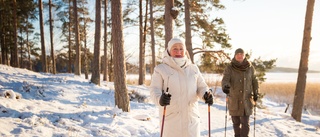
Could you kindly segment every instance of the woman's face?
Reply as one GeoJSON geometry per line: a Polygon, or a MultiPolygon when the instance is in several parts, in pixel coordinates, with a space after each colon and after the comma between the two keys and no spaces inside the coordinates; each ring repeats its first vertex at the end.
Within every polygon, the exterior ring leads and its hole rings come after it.
{"type": "Polygon", "coordinates": [[[185,56],[185,49],[182,47],[184,47],[181,43],[177,43],[175,44],[171,47],[170,52],[171,57],[177,58],[181,58],[185,56]]]}
{"type": "Polygon", "coordinates": [[[236,61],[240,62],[241,64],[243,61],[245,56],[244,53],[237,53],[235,56],[236,61]]]}

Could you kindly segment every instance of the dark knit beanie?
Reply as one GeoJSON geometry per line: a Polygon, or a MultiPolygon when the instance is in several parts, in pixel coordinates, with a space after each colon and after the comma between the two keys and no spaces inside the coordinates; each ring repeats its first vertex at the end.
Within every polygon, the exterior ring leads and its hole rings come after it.
{"type": "Polygon", "coordinates": [[[241,48],[239,48],[235,50],[235,55],[239,53],[243,53],[244,55],[244,50],[241,48]]]}

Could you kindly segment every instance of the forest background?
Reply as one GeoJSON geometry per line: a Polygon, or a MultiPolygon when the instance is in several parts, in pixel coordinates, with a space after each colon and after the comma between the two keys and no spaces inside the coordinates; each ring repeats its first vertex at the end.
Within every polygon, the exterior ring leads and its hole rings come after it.
{"type": "MultiPolygon", "coordinates": [[[[73,73],[77,75],[85,74],[87,80],[92,73],[91,82],[100,85],[100,74],[103,74],[103,80],[113,81],[120,84],[118,88],[116,84],[115,90],[121,92],[128,92],[119,90],[126,88],[125,79],[126,73],[139,73],[138,85],[145,84],[145,77],[146,73],[152,73],[154,66],[161,61],[161,52],[165,49],[167,41],[174,36],[185,37],[187,49],[191,56],[193,62],[197,54],[200,61],[197,62],[202,72],[211,73],[222,73],[224,67],[230,62],[232,54],[224,51],[232,49],[230,42],[231,38],[228,34],[223,18],[219,17],[212,17],[211,15],[218,11],[226,8],[219,0],[209,1],[210,0],[192,1],[167,0],[164,2],[160,0],[144,1],[140,0],[114,1],[104,1],[96,0],[94,4],[94,13],[95,18],[92,17],[93,10],[88,8],[93,5],[85,0],[49,0],[47,1],[1,0],[0,24],[1,63],[15,67],[26,68],[34,71],[38,71],[55,74],[64,72],[73,73]],[[139,44],[133,44],[139,51],[139,65],[135,64],[131,64],[128,60],[132,59],[135,51],[124,51],[124,41],[127,41],[126,36],[130,33],[123,33],[124,29],[130,32],[139,32],[139,44]],[[201,44],[194,46],[192,41],[200,41],[201,44]],[[39,21],[40,33],[35,25],[38,20],[39,21]],[[93,26],[95,31],[89,31],[93,26]],[[132,28],[138,28],[133,31],[132,28]]],[[[251,58],[252,52],[248,52],[247,57],[250,59],[257,70],[260,82],[265,80],[264,75],[267,70],[275,67],[276,58],[263,61],[260,57],[256,58],[251,58]]],[[[307,40],[306,45],[310,44],[311,36],[302,38],[307,40]]],[[[313,5],[309,9],[309,13],[313,13],[313,5]]],[[[302,89],[304,94],[304,82],[297,82],[302,84],[302,89]]],[[[301,59],[307,62],[308,56],[303,56],[307,58],[301,59]]],[[[307,69],[303,68],[303,71],[305,74],[307,69]]],[[[129,100],[125,96],[123,100],[129,100]]],[[[129,108],[123,108],[125,112],[129,108]]],[[[307,2],[312,4],[312,0],[307,2]]],[[[308,51],[310,47],[305,47],[308,51]]]]}

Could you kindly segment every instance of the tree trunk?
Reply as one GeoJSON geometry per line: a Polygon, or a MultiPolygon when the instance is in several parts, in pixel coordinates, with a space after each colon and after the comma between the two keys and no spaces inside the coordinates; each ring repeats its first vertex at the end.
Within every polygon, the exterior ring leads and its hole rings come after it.
{"type": "MultiPolygon", "coordinates": [[[[3,10],[0,10],[0,49],[1,53],[0,60],[0,64],[3,64],[3,59],[2,61],[3,55],[3,48],[4,44],[2,43],[3,39],[3,34],[4,36],[3,31],[3,27],[4,29],[3,24],[3,10]]],[[[0,3],[0,7],[3,7],[4,3],[3,5],[3,0],[1,0],[0,3]]]]}
{"type": "MultiPolygon", "coordinates": [[[[114,61],[113,56],[113,40],[111,35],[111,41],[110,39],[111,43],[110,41],[111,45],[110,47],[109,54],[110,60],[108,64],[108,74],[109,80],[110,82],[114,82],[114,66],[113,61],[114,63],[113,59],[114,61]]],[[[112,24],[112,21],[110,20],[108,20],[110,25],[111,22],[112,24]]],[[[112,26],[111,27],[112,29],[112,26]]]]}
{"type": "Polygon", "coordinates": [[[51,0],[49,0],[49,15],[50,31],[50,36],[51,52],[51,57],[52,69],[52,73],[55,74],[56,74],[56,64],[54,51],[53,38],[53,26],[52,11],[52,5],[51,0]]]}
{"type": "Polygon", "coordinates": [[[86,39],[87,35],[87,31],[86,29],[87,23],[88,22],[84,21],[84,27],[83,25],[84,29],[84,67],[85,79],[88,79],[89,73],[89,71],[88,64],[89,66],[88,61],[88,53],[89,49],[87,47],[87,37],[86,39]]]}
{"type": "Polygon", "coordinates": [[[173,19],[170,13],[170,12],[174,5],[174,0],[165,0],[165,48],[167,48],[168,44],[168,43],[171,39],[173,36],[173,19]]]}
{"type": "MultiPolygon", "coordinates": [[[[8,65],[7,50],[7,46],[5,46],[5,38],[6,38],[4,34],[2,35],[0,35],[1,37],[1,60],[2,58],[1,64],[3,64],[8,65]]],[[[4,23],[2,21],[2,29],[1,27],[2,32],[6,32],[5,31],[4,23]]]]}
{"type": "Polygon", "coordinates": [[[22,28],[18,29],[20,30],[20,38],[21,36],[20,42],[21,46],[20,44],[20,60],[18,61],[19,63],[20,68],[24,68],[23,63],[23,43],[24,45],[23,41],[22,37],[23,39],[23,34],[22,30],[23,32],[22,28]]]}
{"type": "MultiPolygon", "coordinates": [[[[31,56],[31,51],[29,41],[29,27],[27,27],[25,28],[26,34],[26,42],[28,57],[28,69],[31,70],[32,70],[32,66],[31,63],[32,65],[31,56]]],[[[29,17],[27,15],[27,21],[25,22],[28,22],[29,17]]]]}
{"type": "Polygon", "coordinates": [[[77,5],[77,0],[74,0],[73,3],[74,20],[75,30],[75,39],[76,55],[76,61],[74,67],[75,67],[74,71],[75,75],[81,75],[81,49],[80,45],[79,41],[80,43],[79,28],[78,16],[77,5]]]}
{"type": "Polygon", "coordinates": [[[103,81],[107,81],[108,80],[107,76],[108,72],[108,62],[107,47],[108,47],[107,44],[107,19],[108,21],[107,16],[107,12],[108,0],[105,0],[104,7],[104,56],[103,71],[103,81]]]}
{"type": "Polygon", "coordinates": [[[112,8],[112,35],[114,55],[114,73],[115,100],[115,104],[125,112],[129,112],[130,110],[130,105],[126,82],[126,70],[124,54],[124,50],[123,31],[123,25],[122,27],[123,22],[122,17],[123,17],[122,13],[122,9],[121,0],[112,0],[111,6],[112,8]]]}
{"type": "MultiPolygon", "coordinates": [[[[9,64],[8,59],[8,46],[4,46],[6,45],[6,34],[5,36],[6,28],[8,27],[5,27],[5,23],[4,21],[8,20],[7,18],[9,17],[4,14],[7,11],[3,10],[0,10],[0,12],[2,13],[1,15],[1,19],[0,21],[1,25],[1,29],[0,27],[2,34],[1,36],[0,34],[1,40],[1,64],[9,65],[8,62],[9,64]]],[[[1,6],[3,6],[3,8],[5,4],[3,0],[1,2],[1,6]]]]}
{"type": "Polygon", "coordinates": [[[298,74],[298,76],[295,93],[294,98],[292,114],[291,114],[293,118],[297,121],[301,122],[301,117],[303,108],[304,100],[304,96],[306,84],[306,80],[308,68],[308,64],[309,50],[311,38],[312,20],[313,16],[314,6],[315,0],[308,0],[306,13],[305,20],[304,32],[302,46],[301,56],[298,74]]]}
{"type": "MultiPolygon", "coordinates": [[[[4,10],[0,10],[0,49],[1,53],[0,60],[0,64],[4,64],[2,63],[3,59],[2,61],[3,55],[3,48],[4,44],[2,43],[3,39],[3,35],[4,35],[2,30],[4,30],[1,28],[5,28],[3,26],[3,12],[2,11],[4,10]]],[[[0,6],[3,6],[3,0],[0,1],[0,6]]]]}
{"type": "Polygon", "coordinates": [[[68,73],[72,73],[72,64],[71,49],[71,30],[72,32],[71,27],[71,1],[73,0],[69,0],[69,21],[68,25],[69,29],[68,46],[68,60],[69,58],[68,63],[68,73]]]}
{"type": "Polygon", "coordinates": [[[191,22],[190,17],[191,19],[190,12],[190,7],[189,0],[184,0],[185,8],[185,26],[186,34],[185,36],[186,38],[185,42],[187,50],[189,53],[191,61],[194,62],[193,56],[194,56],[192,48],[192,42],[191,27],[191,22]]]}
{"type": "Polygon", "coordinates": [[[14,33],[13,31],[14,35],[13,37],[14,41],[13,52],[12,56],[13,55],[11,59],[12,61],[12,66],[15,67],[19,67],[18,53],[18,49],[17,36],[18,38],[17,33],[17,7],[16,0],[13,0],[14,11],[13,12],[13,19],[14,33]]]}
{"type": "Polygon", "coordinates": [[[152,60],[151,66],[150,69],[150,73],[152,74],[154,70],[153,70],[156,65],[155,50],[155,39],[154,28],[154,24],[153,19],[154,21],[153,14],[153,0],[150,0],[149,5],[150,3],[149,7],[150,5],[150,28],[151,44],[152,60]]]}
{"type": "MultiPolygon", "coordinates": [[[[9,27],[7,27],[6,23],[9,19],[10,18],[8,14],[4,14],[8,12],[8,9],[4,8],[2,9],[4,10],[0,10],[2,14],[0,22],[1,22],[1,27],[2,35],[0,35],[2,40],[1,41],[1,52],[2,64],[9,65],[9,56],[8,58],[9,51],[9,47],[7,43],[8,39],[7,41],[7,37],[6,33],[8,28],[9,30],[9,27]]],[[[6,7],[6,3],[2,0],[1,1],[1,5],[2,7],[6,7]]]]}
{"type": "Polygon", "coordinates": [[[88,56],[87,58],[88,50],[86,43],[84,46],[84,62],[85,64],[84,65],[85,79],[88,79],[89,75],[89,71],[88,68],[89,70],[88,65],[88,56]]]}
{"type": "Polygon", "coordinates": [[[148,17],[147,19],[148,15],[148,0],[146,0],[146,4],[145,19],[144,26],[143,41],[143,53],[142,51],[143,55],[142,58],[144,63],[143,64],[142,69],[142,73],[143,77],[142,80],[142,84],[144,84],[146,72],[145,56],[146,39],[147,33],[147,25],[148,17]]]}
{"type": "Polygon", "coordinates": [[[43,12],[42,0],[39,0],[39,8],[40,28],[41,44],[41,52],[42,50],[41,54],[42,53],[41,57],[42,61],[42,71],[46,73],[48,72],[47,63],[46,53],[45,46],[44,32],[43,17],[42,10],[43,12]]]}
{"type": "MultiPolygon", "coordinates": [[[[110,46],[110,52],[109,50],[110,58],[110,63],[108,63],[109,68],[108,71],[109,81],[113,82],[114,80],[114,73],[113,69],[114,71],[114,66],[113,61],[114,63],[113,54],[113,46],[110,46]]],[[[112,37],[111,39],[111,43],[113,43],[112,37]]]]}
{"type": "Polygon", "coordinates": [[[101,26],[101,0],[96,0],[96,8],[95,25],[95,33],[94,50],[94,56],[92,66],[92,73],[91,82],[95,83],[96,85],[100,85],[100,42],[101,30],[100,32],[101,26]]]}
{"type": "Polygon", "coordinates": [[[26,33],[27,31],[26,35],[27,34],[26,38],[27,40],[27,45],[28,59],[28,69],[31,70],[32,70],[32,64],[31,57],[31,53],[29,41],[29,38],[28,27],[26,33]]]}
{"type": "Polygon", "coordinates": [[[142,0],[139,0],[139,26],[140,34],[139,38],[140,37],[139,60],[139,77],[138,84],[141,85],[144,83],[145,77],[145,51],[144,38],[143,27],[143,23],[142,6],[142,0]]]}

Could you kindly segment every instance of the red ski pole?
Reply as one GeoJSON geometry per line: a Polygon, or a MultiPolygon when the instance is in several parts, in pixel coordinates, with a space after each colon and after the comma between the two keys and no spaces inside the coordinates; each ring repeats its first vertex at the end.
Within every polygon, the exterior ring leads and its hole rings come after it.
{"type": "Polygon", "coordinates": [[[257,107],[255,103],[254,108],[254,132],[253,137],[255,137],[255,133],[256,125],[256,107],[257,107]]]}
{"type": "Polygon", "coordinates": [[[208,125],[209,131],[208,129],[209,133],[209,137],[211,136],[211,132],[210,119],[210,104],[208,104],[208,125]]]}
{"type": "MultiPolygon", "coordinates": [[[[164,108],[162,120],[161,133],[160,137],[162,137],[163,133],[164,126],[165,118],[166,110],[166,106],[164,106],[164,108]]],[[[166,93],[164,94],[168,94],[168,88],[167,86],[166,93]]]]}
{"type": "Polygon", "coordinates": [[[165,105],[164,107],[163,116],[162,121],[161,132],[161,136],[159,137],[162,137],[163,133],[164,123],[165,119],[166,107],[165,105]]]}
{"type": "Polygon", "coordinates": [[[227,114],[228,106],[227,108],[228,102],[228,95],[226,95],[226,99],[225,112],[226,112],[225,115],[225,136],[223,137],[226,137],[227,123],[227,114]]]}

